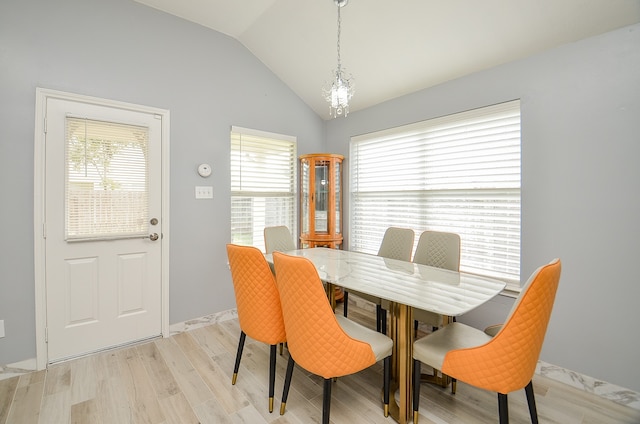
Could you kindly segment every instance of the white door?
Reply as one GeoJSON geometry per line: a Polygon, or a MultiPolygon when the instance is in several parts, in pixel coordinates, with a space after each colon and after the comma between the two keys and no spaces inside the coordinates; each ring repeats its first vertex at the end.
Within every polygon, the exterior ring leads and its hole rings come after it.
{"type": "Polygon", "coordinates": [[[162,329],[162,257],[161,174],[162,118],[155,114],[64,99],[48,98],[46,103],[45,166],[44,180],[46,320],[47,356],[50,363],[120,345],[161,335],[162,329]]]}

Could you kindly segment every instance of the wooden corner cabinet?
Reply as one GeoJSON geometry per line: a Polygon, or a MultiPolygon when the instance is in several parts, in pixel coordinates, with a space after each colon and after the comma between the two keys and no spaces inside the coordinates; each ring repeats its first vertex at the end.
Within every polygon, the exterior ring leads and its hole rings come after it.
{"type": "Polygon", "coordinates": [[[301,230],[300,239],[302,248],[315,247],[341,248],[343,240],[342,225],[342,168],[344,156],[336,154],[308,154],[299,156],[300,163],[301,217],[301,230]]]}

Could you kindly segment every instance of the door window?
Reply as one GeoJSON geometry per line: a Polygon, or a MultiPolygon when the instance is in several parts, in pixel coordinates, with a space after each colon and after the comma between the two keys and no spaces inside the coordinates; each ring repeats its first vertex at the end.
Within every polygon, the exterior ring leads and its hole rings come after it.
{"type": "Polygon", "coordinates": [[[147,127],[73,117],[66,117],[66,126],[65,237],[66,241],[139,237],[146,236],[149,221],[148,198],[148,151],[149,131],[147,127]]]}

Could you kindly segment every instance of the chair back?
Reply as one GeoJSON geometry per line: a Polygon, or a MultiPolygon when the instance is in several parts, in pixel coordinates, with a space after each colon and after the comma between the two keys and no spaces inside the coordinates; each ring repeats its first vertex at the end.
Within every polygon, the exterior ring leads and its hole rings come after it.
{"type": "Polygon", "coordinates": [[[385,258],[410,261],[413,248],[414,238],[414,231],[406,228],[393,227],[389,227],[385,232],[377,255],[385,258]]]}
{"type": "Polygon", "coordinates": [[[414,263],[436,267],[454,271],[459,271],[460,259],[460,236],[456,233],[432,231],[424,231],[420,236],[413,259],[414,263]]]}
{"type": "Polygon", "coordinates": [[[502,329],[486,344],[471,348],[451,350],[445,356],[442,368],[442,372],[473,385],[504,394],[524,388],[532,379],[542,346],[555,299],[561,271],[561,262],[557,259],[535,271],[525,285],[514,305],[502,329]]]}
{"type": "Polygon", "coordinates": [[[287,337],[287,344],[289,351],[296,363],[308,371],[326,378],[338,377],[350,374],[374,364],[377,360],[369,343],[354,339],[347,335],[339,324],[329,303],[324,287],[312,262],[303,257],[294,257],[275,251],[273,255],[277,285],[279,291],[287,337]]]}
{"type": "Polygon", "coordinates": [[[297,249],[297,246],[288,227],[284,226],[274,226],[272,227],[265,227],[264,232],[265,249],[267,254],[277,251],[288,251],[297,249]]]}
{"type": "Polygon", "coordinates": [[[227,244],[227,251],[236,300],[240,327],[250,338],[272,345],[278,344],[286,341],[285,330],[279,295],[274,277],[270,267],[261,251],[255,247],[227,244]]]}

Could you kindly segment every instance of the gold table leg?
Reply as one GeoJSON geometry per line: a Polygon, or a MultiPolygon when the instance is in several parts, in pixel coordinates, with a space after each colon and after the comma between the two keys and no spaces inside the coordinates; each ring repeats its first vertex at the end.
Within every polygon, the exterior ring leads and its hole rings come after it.
{"type": "Polygon", "coordinates": [[[336,300],[335,293],[334,284],[330,283],[326,283],[325,286],[325,290],[331,306],[333,311],[335,312],[336,304],[336,300]]]}
{"type": "Polygon", "coordinates": [[[391,394],[399,389],[399,404],[395,403],[395,396],[392,396],[393,401],[390,401],[390,414],[395,420],[401,424],[405,424],[412,421],[413,410],[412,409],[412,370],[413,360],[412,356],[413,342],[413,313],[412,308],[402,304],[392,303],[390,307],[391,319],[391,337],[394,342],[392,362],[392,374],[391,394]]]}

